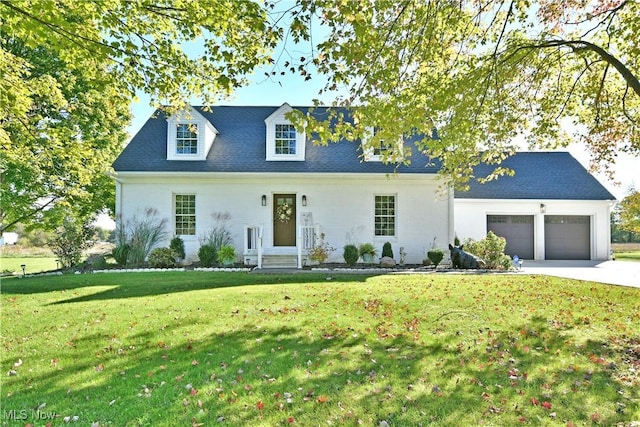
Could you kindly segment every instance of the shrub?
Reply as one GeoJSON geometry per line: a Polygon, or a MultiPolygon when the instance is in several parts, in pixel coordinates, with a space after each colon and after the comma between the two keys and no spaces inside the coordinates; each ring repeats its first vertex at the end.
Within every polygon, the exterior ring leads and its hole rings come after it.
{"type": "Polygon", "coordinates": [[[144,215],[140,218],[136,215],[127,220],[120,219],[117,224],[115,235],[115,241],[116,247],[125,245],[129,245],[126,262],[118,264],[137,266],[143,264],[151,251],[158,243],[167,237],[167,233],[165,227],[167,220],[158,218],[158,211],[152,208],[145,209],[144,215]]]}
{"type": "Polygon", "coordinates": [[[59,259],[63,267],[69,268],[77,264],[81,259],[83,250],[91,246],[89,242],[95,234],[93,227],[84,222],[69,217],[64,219],[63,224],[57,229],[52,238],[47,242],[52,251],[59,259]]]}
{"type": "Polygon", "coordinates": [[[185,249],[184,242],[180,237],[176,236],[170,242],[169,248],[173,251],[178,258],[183,259],[185,258],[185,249]]]}
{"type": "Polygon", "coordinates": [[[427,251],[427,256],[432,263],[434,264],[434,268],[436,268],[443,259],[445,254],[443,250],[438,248],[427,251]]]}
{"type": "Polygon", "coordinates": [[[233,241],[231,234],[227,228],[227,222],[232,216],[227,212],[215,212],[212,214],[214,225],[208,232],[200,236],[199,239],[201,246],[206,245],[212,246],[218,252],[223,245],[232,245],[233,241]]]}
{"type": "Polygon", "coordinates": [[[217,257],[217,252],[215,248],[211,245],[205,244],[200,247],[198,252],[198,256],[203,267],[212,267],[217,257]]]}
{"type": "Polygon", "coordinates": [[[364,243],[359,246],[358,251],[359,249],[359,255],[362,256],[366,255],[370,255],[374,257],[377,255],[377,251],[373,245],[374,244],[368,243],[364,243]]]}
{"type": "Polygon", "coordinates": [[[112,251],[112,256],[118,265],[123,266],[127,266],[128,254],[130,247],[131,246],[125,243],[115,247],[112,251]]]}
{"type": "Polygon", "coordinates": [[[322,233],[321,232],[320,236],[316,236],[314,240],[314,246],[308,251],[308,255],[310,260],[315,261],[319,263],[323,263],[329,256],[331,252],[335,251],[335,248],[331,247],[324,239],[326,234],[322,233]]]}
{"type": "Polygon", "coordinates": [[[217,252],[217,258],[219,263],[226,265],[232,264],[235,260],[236,256],[235,249],[232,245],[222,245],[217,252]]]}
{"type": "Polygon", "coordinates": [[[489,231],[484,239],[475,242],[473,239],[466,239],[464,243],[464,250],[478,256],[484,260],[488,269],[503,269],[508,270],[513,265],[510,257],[504,253],[506,245],[506,240],[502,237],[496,235],[491,231],[489,231]]]}
{"type": "Polygon", "coordinates": [[[358,248],[354,245],[353,244],[349,244],[344,246],[344,250],[343,255],[344,259],[347,264],[347,265],[351,266],[355,265],[359,258],[359,252],[358,248]]]}
{"type": "Polygon", "coordinates": [[[390,242],[385,242],[382,249],[382,257],[387,257],[394,258],[393,253],[392,246],[390,242]]]}
{"type": "Polygon", "coordinates": [[[154,248],[150,253],[148,257],[148,261],[151,266],[155,268],[172,268],[176,266],[175,258],[176,254],[172,249],[168,248],[154,248]]]}

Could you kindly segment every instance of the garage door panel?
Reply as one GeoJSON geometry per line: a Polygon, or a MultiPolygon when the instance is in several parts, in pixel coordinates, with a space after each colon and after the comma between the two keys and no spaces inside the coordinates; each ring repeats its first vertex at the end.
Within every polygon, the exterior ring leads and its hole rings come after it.
{"type": "Polygon", "coordinates": [[[545,259],[550,260],[586,260],[590,259],[590,216],[547,215],[545,218],[545,259]]]}
{"type": "Polygon", "coordinates": [[[522,259],[534,259],[534,217],[531,215],[487,215],[487,230],[492,232],[497,235],[505,238],[507,242],[505,252],[510,256],[518,255],[522,259]]]}

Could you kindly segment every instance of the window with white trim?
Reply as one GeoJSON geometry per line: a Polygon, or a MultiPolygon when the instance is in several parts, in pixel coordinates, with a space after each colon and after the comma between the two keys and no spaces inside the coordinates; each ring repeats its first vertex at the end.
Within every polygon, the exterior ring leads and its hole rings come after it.
{"type": "Polygon", "coordinates": [[[375,198],[374,223],[374,236],[396,236],[396,195],[376,195],[375,198]]]}
{"type": "Polygon", "coordinates": [[[266,131],[266,139],[265,144],[266,152],[265,161],[305,161],[305,155],[306,135],[304,129],[297,129],[286,116],[293,111],[292,107],[285,103],[265,119],[266,131]]]}
{"type": "Polygon", "coordinates": [[[176,127],[176,154],[198,154],[198,125],[193,123],[179,123],[176,127]]]}
{"type": "Polygon", "coordinates": [[[196,209],[195,211],[196,196],[192,194],[177,194],[174,196],[175,212],[175,235],[195,235],[196,229],[196,209]]]}
{"type": "Polygon", "coordinates": [[[291,124],[275,124],[275,154],[280,155],[295,155],[296,153],[297,135],[295,127],[291,124]]]}

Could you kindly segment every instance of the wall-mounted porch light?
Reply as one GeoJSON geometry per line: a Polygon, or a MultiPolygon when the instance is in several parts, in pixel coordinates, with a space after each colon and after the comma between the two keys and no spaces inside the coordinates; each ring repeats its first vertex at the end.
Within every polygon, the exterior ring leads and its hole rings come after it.
{"type": "Polygon", "coordinates": [[[262,195],[261,198],[261,204],[262,206],[266,206],[267,204],[267,199],[266,195],[262,195]]]}
{"type": "Polygon", "coordinates": [[[546,205],[544,204],[540,204],[540,213],[545,213],[546,211],[546,205]]]}
{"type": "Polygon", "coordinates": [[[302,206],[307,206],[307,197],[306,195],[302,195],[301,202],[302,202],[302,206]]]}

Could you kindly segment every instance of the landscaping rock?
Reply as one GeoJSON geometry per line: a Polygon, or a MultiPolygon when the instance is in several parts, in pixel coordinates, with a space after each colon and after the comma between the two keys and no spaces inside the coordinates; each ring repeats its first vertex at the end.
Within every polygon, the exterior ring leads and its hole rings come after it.
{"type": "Polygon", "coordinates": [[[393,258],[389,257],[382,257],[380,261],[380,267],[385,268],[393,268],[396,266],[396,262],[393,258]]]}

